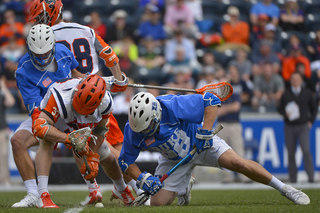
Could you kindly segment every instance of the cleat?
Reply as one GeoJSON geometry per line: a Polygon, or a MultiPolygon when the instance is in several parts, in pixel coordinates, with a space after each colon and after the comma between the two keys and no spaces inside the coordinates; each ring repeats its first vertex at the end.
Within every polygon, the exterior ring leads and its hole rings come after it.
{"type": "Polygon", "coordinates": [[[95,204],[99,202],[102,202],[102,195],[100,191],[100,186],[99,189],[95,190],[94,191],[89,193],[89,195],[86,199],[85,201],[80,202],[80,205],[84,206],[88,204],[95,204]]]}
{"type": "Polygon", "coordinates": [[[53,202],[51,199],[51,197],[49,193],[45,192],[43,193],[42,193],[40,198],[38,200],[36,204],[36,207],[39,208],[59,208],[59,206],[58,206],[54,203],[53,202]]]}
{"type": "Polygon", "coordinates": [[[282,190],[281,194],[296,204],[301,205],[306,205],[310,204],[310,200],[308,196],[300,190],[295,189],[295,188],[290,185],[285,185],[282,189],[282,190]]]}
{"type": "Polygon", "coordinates": [[[185,194],[181,196],[178,196],[178,205],[189,205],[189,204],[191,200],[191,190],[195,181],[195,178],[191,176],[191,178],[185,194]]]}
{"type": "Polygon", "coordinates": [[[123,192],[119,192],[114,185],[112,192],[112,195],[110,201],[112,201],[114,199],[120,199],[125,203],[123,204],[127,205],[134,201],[135,199],[132,194],[128,186],[127,186],[123,192]]]}
{"type": "Polygon", "coordinates": [[[13,208],[28,207],[33,207],[35,206],[38,199],[34,194],[30,193],[29,193],[19,202],[17,202],[12,205],[13,208]]]}

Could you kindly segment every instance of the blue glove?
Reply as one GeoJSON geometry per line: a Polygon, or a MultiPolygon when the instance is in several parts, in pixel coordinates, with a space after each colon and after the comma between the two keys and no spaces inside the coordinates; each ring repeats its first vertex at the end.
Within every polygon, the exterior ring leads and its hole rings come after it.
{"type": "Polygon", "coordinates": [[[141,173],[137,179],[136,185],[141,189],[147,192],[151,195],[153,195],[157,193],[164,185],[164,184],[160,182],[160,179],[151,175],[150,173],[144,172],[145,173],[141,173]]]}
{"type": "Polygon", "coordinates": [[[213,134],[212,136],[213,131],[211,130],[202,129],[198,128],[197,130],[195,144],[197,148],[197,152],[199,153],[203,151],[212,147],[213,143],[213,134]]]}

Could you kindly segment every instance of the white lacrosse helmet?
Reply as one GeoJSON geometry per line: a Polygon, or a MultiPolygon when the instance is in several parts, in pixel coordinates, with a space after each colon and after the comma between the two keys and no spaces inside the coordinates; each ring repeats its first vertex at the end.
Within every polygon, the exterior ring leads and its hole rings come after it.
{"type": "Polygon", "coordinates": [[[156,131],[160,123],[162,115],[161,112],[162,110],[160,104],[157,100],[152,94],[145,92],[140,92],[134,96],[131,101],[129,105],[128,113],[129,119],[129,124],[131,128],[134,132],[140,132],[144,134],[145,135],[149,136],[153,135],[156,131]]]}
{"type": "Polygon", "coordinates": [[[43,24],[40,24],[33,26],[29,31],[27,38],[27,44],[28,50],[31,60],[33,64],[38,70],[43,71],[53,62],[55,53],[55,36],[52,29],[47,25],[43,24]]]}

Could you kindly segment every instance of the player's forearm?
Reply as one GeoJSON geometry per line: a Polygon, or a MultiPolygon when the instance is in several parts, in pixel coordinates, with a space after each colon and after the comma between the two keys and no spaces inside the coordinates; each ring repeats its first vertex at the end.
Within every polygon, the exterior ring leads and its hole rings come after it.
{"type": "Polygon", "coordinates": [[[218,112],[218,106],[208,106],[210,107],[206,107],[204,111],[205,111],[204,114],[204,119],[203,126],[202,128],[204,129],[211,130],[216,119],[218,112]]]}
{"type": "Polygon", "coordinates": [[[67,134],[63,132],[62,132],[55,127],[54,126],[50,126],[50,128],[44,139],[47,141],[55,143],[56,142],[61,143],[65,143],[67,136],[67,134]]]}
{"type": "Polygon", "coordinates": [[[137,179],[142,172],[141,171],[136,164],[132,164],[130,165],[129,165],[127,170],[126,173],[132,178],[136,180],[137,180],[137,179]]]}
{"type": "Polygon", "coordinates": [[[119,64],[117,64],[113,67],[109,67],[109,68],[113,75],[115,79],[119,80],[120,81],[124,80],[122,79],[122,75],[121,72],[122,74],[119,64]]]}

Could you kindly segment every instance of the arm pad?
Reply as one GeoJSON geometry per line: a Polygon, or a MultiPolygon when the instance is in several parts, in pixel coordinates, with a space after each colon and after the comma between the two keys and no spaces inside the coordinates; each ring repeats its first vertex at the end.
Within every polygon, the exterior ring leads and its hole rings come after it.
{"type": "Polygon", "coordinates": [[[208,92],[203,95],[204,105],[205,108],[209,106],[219,106],[219,107],[221,106],[221,102],[219,98],[213,94],[208,92]]]}
{"type": "Polygon", "coordinates": [[[103,137],[107,138],[107,135],[109,131],[109,118],[108,121],[104,126],[97,126],[93,129],[92,133],[98,135],[102,136],[103,137]]]}
{"type": "Polygon", "coordinates": [[[44,139],[48,132],[51,126],[51,124],[46,120],[42,118],[37,118],[34,122],[33,129],[32,129],[34,136],[39,137],[39,138],[44,139]]]}

